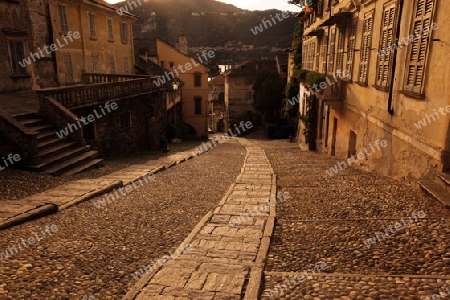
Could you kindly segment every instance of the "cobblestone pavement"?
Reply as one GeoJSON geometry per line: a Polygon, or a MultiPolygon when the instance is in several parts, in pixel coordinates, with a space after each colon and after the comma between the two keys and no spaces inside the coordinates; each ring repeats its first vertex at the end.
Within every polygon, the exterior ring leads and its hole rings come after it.
{"type": "Polygon", "coordinates": [[[291,199],[277,205],[277,219],[264,272],[264,285],[262,299],[416,299],[450,291],[450,212],[439,203],[424,196],[416,183],[400,182],[355,168],[348,168],[331,177],[324,172],[339,161],[323,154],[300,151],[297,145],[283,141],[260,141],[256,144],[265,150],[277,177],[277,186],[281,191],[290,193],[291,199]],[[318,271],[313,268],[317,263],[326,263],[326,268],[318,271]],[[422,218],[413,218],[419,212],[423,212],[422,218]]]}
{"type": "Polygon", "coordinates": [[[183,244],[192,246],[188,252],[177,251],[180,255],[153,269],[130,291],[124,299],[148,300],[203,299],[257,299],[261,279],[263,262],[268,248],[274,223],[274,210],[270,209],[269,200],[273,208],[276,194],[275,177],[265,154],[260,148],[254,146],[242,138],[241,141],[248,149],[244,166],[240,175],[216,208],[201,221],[183,244]]]}
{"type": "MultiPolygon", "coordinates": [[[[137,281],[132,275],[144,265],[173,251],[186,237],[207,212],[214,208],[236,178],[242,167],[246,151],[235,139],[216,147],[208,153],[156,174],[156,179],[122,197],[118,200],[102,208],[98,208],[94,205],[106,196],[101,196],[68,208],[60,212],[7,229],[0,232],[0,294],[0,299],[75,299],[87,299],[93,295],[97,299],[121,299],[137,281]],[[11,254],[5,258],[4,253],[11,254]]],[[[115,174],[111,174],[110,180],[114,180],[115,174]]],[[[137,174],[130,174],[131,179],[137,174]]]]}

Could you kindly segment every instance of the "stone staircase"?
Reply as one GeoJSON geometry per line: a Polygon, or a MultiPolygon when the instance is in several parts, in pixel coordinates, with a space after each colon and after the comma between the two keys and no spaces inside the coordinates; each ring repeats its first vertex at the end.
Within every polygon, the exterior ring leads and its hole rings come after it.
{"type": "Polygon", "coordinates": [[[450,172],[444,172],[436,174],[435,180],[423,180],[418,183],[422,189],[426,193],[442,203],[446,208],[450,208],[450,172]]]}
{"type": "Polygon", "coordinates": [[[37,141],[39,164],[29,165],[30,170],[42,172],[55,175],[69,176],[98,165],[102,162],[102,159],[97,159],[98,152],[91,150],[89,145],[82,146],[68,137],[60,139],[56,134],[60,129],[48,124],[45,119],[36,114],[24,114],[13,116],[15,120],[31,131],[37,132],[37,141]]]}

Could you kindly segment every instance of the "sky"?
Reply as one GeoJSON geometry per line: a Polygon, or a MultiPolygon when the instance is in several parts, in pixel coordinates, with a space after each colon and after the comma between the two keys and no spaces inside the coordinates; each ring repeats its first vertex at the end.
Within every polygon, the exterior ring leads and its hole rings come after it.
{"type": "MultiPolygon", "coordinates": [[[[259,10],[276,9],[284,11],[293,11],[297,12],[301,9],[295,5],[289,4],[286,2],[289,0],[222,0],[219,2],[222,2],[235,5],[235,6],[243,9],[254,10],[259,10]]],[[[106,2],[111,3],[117,3],[123,0],[106,0],[106,2]]]]}

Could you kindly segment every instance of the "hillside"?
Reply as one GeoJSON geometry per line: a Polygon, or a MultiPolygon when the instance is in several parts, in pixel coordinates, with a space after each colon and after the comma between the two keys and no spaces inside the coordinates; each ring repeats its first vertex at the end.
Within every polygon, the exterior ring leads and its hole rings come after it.
{"type": "MultiPolygon", "coordinates": [[[[294,25],[297,21],[296,17],[291,17],[256,35],[251,32],[252,28],[261,24],[262,18],[269,18],[280,12],[276,10],[262,11],[251,11],[243,10],[232,5],[212,0],[148,0],[148,2],[140,1],[144,4],[129,11],[139,17],[135,24],[134,32],[136,40],[149,39],[160,37],[173,45],[181,31],[187,36],[189,47],[211,47],[222,46],[226,43],[231,41],[244,44],[252,44],[257,47],[266,46],[283,48],[290,47],[294,25]]],[[[120,8],[128,2],[120,2],[115,5],[120,8]]]]}

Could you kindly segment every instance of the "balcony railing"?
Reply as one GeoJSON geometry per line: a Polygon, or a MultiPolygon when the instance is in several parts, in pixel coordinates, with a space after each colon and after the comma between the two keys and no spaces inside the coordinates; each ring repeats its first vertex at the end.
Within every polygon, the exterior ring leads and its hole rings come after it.
{"type": "Polygon", "coordinates": [[[119,74],[110,74],[88,73],[83,73],[81,78],[81,82],[84,84],[104,83],[119,82],[124,81],[141,78],[154,78],[147,75],[141,75],[119,74]]]}
{"type": "Polygon", "coordinates": [[[86,82],[93,82],[99,80],[105,80],[108,82],[100,83],[89,83],[67,87],[63,87],[37,90],[42,105],[42,99],[46,97],[53,98],[68,109],[74,109],[89,106],[98,105],[110,101],[117,101],[122,99],[129,98],[151,93],[163,89],[153,83],[154,78],[147,76],[122,75],[106,74],[84,74],[86,82]],[[121,82],[120,79],[126,79],[121,82]]]}

